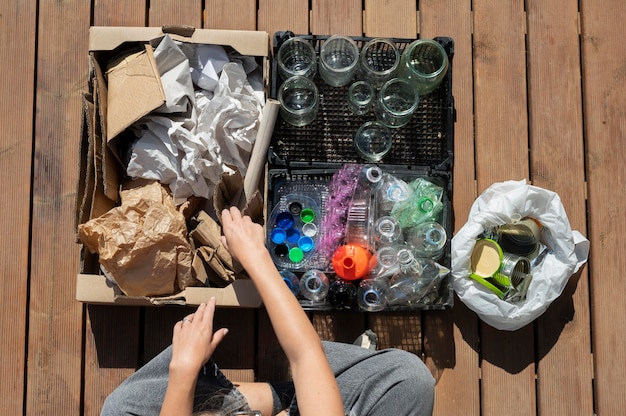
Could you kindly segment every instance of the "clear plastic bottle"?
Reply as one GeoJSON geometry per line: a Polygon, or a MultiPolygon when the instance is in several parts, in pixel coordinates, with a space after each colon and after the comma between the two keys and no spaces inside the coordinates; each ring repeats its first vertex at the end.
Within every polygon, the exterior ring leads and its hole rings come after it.
{"type": "Polygon", "coordinates": [[[437,260],[443,255],[443,250],[447,240],[447,234],[445,228],[437,222],[432,221],[428,221],[406,231],[406,237],[407,243],[413,247],[417,257],[430,258],[437,260]]]}
{"type": "Polygon", "coordinates": [[[326,274],[319,270],[312,269],[305,272],[302,276],[300,282],[300,294],[305,298],[311,301],[315,301],[316,302],[324,300],[327,296],[330,284],[326,274]]]}
{"type": "Polygon", "coordinates": [[[386,306],[386,296],[385,294],[388,288],[387,280],[383,279],[365,279],[360,282],[357,294],[357,301],[360,309],[371,312],[375,312],[384,310],[386,306]]]}
{"type": "Polygon", "coordinates": [[[444,268],[431,259],[416,259],[409,250],[398,252],[400,263],[400,270],[392,276],[389,282],[389,288],[386,294],[388,306],[395,306],[408,305],[417,303],[432,291],[437,288],[440,281],[449,273],[448,269],[444,268]]]}
{"type": "Polygon", "coordinates": [[[376,279],[385,277],[389,277],[395,273],[399,268],[397,257],[397,253],[398,249],[394,246],[382,246],[371,259],[373,264],[371,270],[368,275],[368,278],[372,279],[376,279]]]}
{"type": "Polygon", "coordinates": [[[397,220],[390,216],[382,216],[377,219],[374,224],[374,238],[377,245],[386,245],[398,243],[403,235],[402,228],[397,220]]]}
{"type": "Polygon", "coordinates": [[[295,296],[299,293],[300,289],[300,285],[298,277],[292,272],[288,270],[282,270],[279,272],[283,280],[295,296]]]}
{"type": "Polygon", "coordinates": [[[378,202],[379,215],[383,216],[391,213],[396,203],[408,200],[412,192],[412,190],[406,182],[388,173],[384,173],[378,193],[378,202]]]}
{"type": "Polygon", "coordinates": [[[356,304],[357,289],[355,285],[342,279],[338,279],[330,285],[327,300],[335,309],[352,309],[356,304]]]}

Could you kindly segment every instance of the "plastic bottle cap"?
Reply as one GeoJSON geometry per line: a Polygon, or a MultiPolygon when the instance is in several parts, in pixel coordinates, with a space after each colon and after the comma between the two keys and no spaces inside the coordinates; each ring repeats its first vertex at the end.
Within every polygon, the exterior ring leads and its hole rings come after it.
{"type": "Polygon", "coordinates": [[[294,222],[294,218],[292,214],[288,212],[284,211],[277,214],[276,219],[276,225],[281,228],[285,230],[289,229],[293,226],[294,222]]]}
{"type": "Polygon", "coordinates": [[[313,223],[305,223],[302,227],[302,232],[305,236],[312,237],[316,235],[317,233],[317,226],[313,223]]]}
{"type": "Polygon", "coordinates": [[[288,255],[289,251],[289,249],[287,245],[285,244],[278,244],[274,249],[274,254],[279,257],[284,257],[288,255]]]}
{"type": "Polygon", "coordinates": [[[276,228],[271,231],[270,236],[271,239],[273,243],[279,244],[284,242],[286,238],[286,233],[284,229],[280,228],[276,228]]]}
{"type": "Polygon", "coordinates": [[[303,250],[298,247],[294,247],[289,250],[289,258],[292,262],[297,263],[301,262],[304,258],[304,254],[303,250]]]}
{"type": "Polygon", "coordinates": [[[359,245],[347,244],[349,245],[340,246],[335,252],[333,256],[332,263],[333,268],[338,276],[347,280],[355,280],[363,277],[370,271],[370,263],[371,253],[365,248],[359,245]]]}
{"type": "Polygon", "coordinates": [[[289,211],[292,215],[296,216],[300,215],[300,213],[302,209],[302,204],[299,202],[295,201],[290,204],[289,205],[289,211]]]}
{"type": "Polygon", "coordinates": [[[289,228],[291,229],[286,230],[286,238],[288,242],[294,244],[298,241],[300,237],[300,233],[299,230],[293,228],[289,228]]]}
{"type": "Polygon", "coordinates": [[[306,208],[301,211],[300,216],[301,220],[305,223],[310,223],[314,221],[316,216],[314,209],[306,208]]]}
{"type": "Polygon", "coordinates": [[[312,238],[307,236],[302,236],[298,241],[298,247],[304,252],[308,252],[314,249],[315,244],[312,238]]]}

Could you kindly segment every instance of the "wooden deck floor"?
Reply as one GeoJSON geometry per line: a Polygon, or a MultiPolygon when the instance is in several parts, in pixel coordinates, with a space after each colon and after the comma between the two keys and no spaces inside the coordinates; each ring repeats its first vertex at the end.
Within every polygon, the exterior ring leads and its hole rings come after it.
{"type": "MultiPolygon", "coordinates": [[[[382,345],[403,348],[422,356],[437,378],[435,415],[619,415],[626,409],[626,305],[622,283],[626,262],[626,56],[624,50],[626,3],[622,0],[418,0],[100,0],[30,1],[0,1],[0,170],[0,303],[0,407],[5,415],[97,415],[105,396],[139,366],[169,344],[172,324],[188,312],[186,308],[88,307],[75,301],[75,278],[78,267],[78,246],[74,243],[73,214],[77,175],[81,91],[85,91],[88,71],[87,41],[89,25],[132,26],[183,24],[199,27],[328,34],[404,37],[451,36],[455,41],[453,89],[457,114],[455,136],[454,199],[455,230],[461,227],[477,194],[496,181],[524,178],[560,194],[573,227],[589,237],[591,248],[589,263],[572,279],[561,297],[534,323],[514,332],[500,332],[488,326],[458,300],[452,310],[409,314],[376,314],[316,313],[311,316],[322,337],[348,342],[368,326],[380,334],[382,345]]],[[[215,358],[235,379],[279,379],[287,373],[264,310],[221,310],[217,319],[232,331],[215,358]]]]}

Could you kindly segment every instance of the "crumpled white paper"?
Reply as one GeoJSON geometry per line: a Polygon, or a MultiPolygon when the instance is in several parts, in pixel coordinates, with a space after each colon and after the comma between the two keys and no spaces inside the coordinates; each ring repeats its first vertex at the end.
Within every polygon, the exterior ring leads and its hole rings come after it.
{"type": "Polygon", "coordinates": [[[577,231],[572,230],[567,216],[558,194],[548,190],[527,184],[524,180],[495,183],[479,196],[471,207],[467,222],[451,240],[452,260],[452,285],[461,300],[485,322],[499,330],[516,330],[530,323],[544,312],[552,302],[561,294],[569,279],[587,260],[589,251],[589,241],[577,231]],[[477,282],[470,278],[470,257],[478,237],[485,229],[511,222],[517,214],[536,219],[549,230],[552,237],[550,243],[551,249],[540,263],[531,270],[532,280],[528,289],[526,300],[515,303],[506,302],[477,282]]]}
{"type": "MultiPolygon", "coordinates": [[[[250,155],[259,127],[264,101],[264,95],[255,90],[249,81],[244,64],[248,67],[248,72],[253,74],[256,68],[250,67],[251,61],[243,58],[224,64],[209,65],[205,63],[203,68],[222,66],[214,91],[194,89],[188,56],[166,35],[155,50],[155,58],[160,71],[166,98],[166,104],[133,125],[133,129],[138,139],[131,145],[127,174],[131,177],[157,180],[170,187],[176,203],[182,203],[192,195],[209,198],[222,173],[233,173],[229,165],[237,167],[244,177],[250,155]]],[[[223,58],[223,54],[218,53],[218,60],[223,58]]],[[[258,84],[255,76],[250,76],[258,84]]]]}

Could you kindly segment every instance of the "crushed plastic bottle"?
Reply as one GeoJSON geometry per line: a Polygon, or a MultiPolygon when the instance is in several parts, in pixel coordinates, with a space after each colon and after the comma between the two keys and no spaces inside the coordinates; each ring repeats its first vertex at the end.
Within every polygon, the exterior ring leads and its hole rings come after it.
{"type": "Polygon", "coordinates": [[[416,259],[410,250],[405,250],[398,253],[400,261],[400,270],[390,278],[389,287],[386,294],[387,304],[390,306],[402,306],[419,303],[423,298],[436,290],[440,282],[450,271],[431,259],[416,259]]]}

